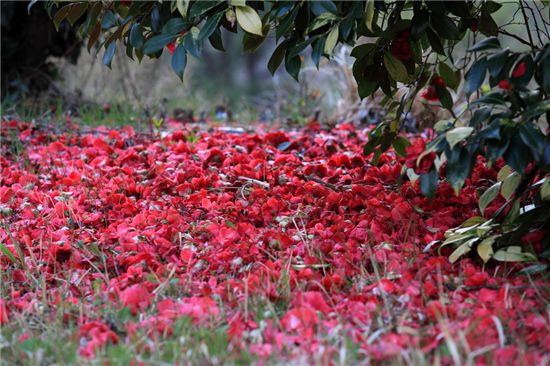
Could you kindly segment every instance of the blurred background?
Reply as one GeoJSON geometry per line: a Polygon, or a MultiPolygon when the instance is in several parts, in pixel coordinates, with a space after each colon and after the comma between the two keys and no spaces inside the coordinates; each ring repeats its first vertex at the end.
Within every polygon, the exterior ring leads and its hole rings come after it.
{"type": "MultiPolygon", "coordinates": [[[[266,41],[253,54],[243,53],[241,43],[242,35],[223,34],[226,53],[215,50],[206,41],[200,60],[190,56],[182,83],[176,76],[170,66],[171,55],[166,51],[159,59],[144,58],[141,64],[126,57],[122,46],[118,48],[110,70],[102,64],[103,49],[87,51],[75,31],[64,22],[57,33],[42,4],[38,3],[28,11],[28,1],[1,1],[2,49],[2,114],[15,113],[23,117],[35,117],[49,113],[72,113],[88,123],[128,123],[145,115],[157,114],[174,115],[182,114],[182,120],[192,115],[196,119],[221,119],[247,123],[251,121],[267,121],[280,124],[303,125],[309,120],[338,121],[357,114],[360,103],[351,71],[353,60],[349,55],[351,47],[339,46],[331,62],[323,58],[318,71],[306,55],[298,84],[281,67],[273,77],[267,69],[267,63],[275,47],[274,37],[266,41]]],[[[507,24],[509,33],[522,35],[524,27],[514,21],[517,14],[517,5],[505,4],[495,15],[498,24],[507,24]]],[[[524,46],[512,37],[503,37],[504,45],[519,50],[524,46]]],[[[457,47],[457,60],[465,54],[465,47],[457,47]]]]}

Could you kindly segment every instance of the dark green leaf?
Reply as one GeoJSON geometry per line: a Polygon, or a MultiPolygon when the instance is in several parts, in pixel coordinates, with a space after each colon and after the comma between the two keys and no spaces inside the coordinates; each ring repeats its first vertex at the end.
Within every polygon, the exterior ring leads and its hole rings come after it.
{"type": "Polygon", "coordinates": [[[493,1],[488,0],[490,1],[485,1],[482,6],[482,11],[486,12],[490,14],[495,12],[499,10],[502,6],[503,5],[493,1]]]}
{"type": "Polygon", "coordinates": [[[511,166],[514,170],[523,175],[526,167],[530,160],[530,156],[528,148],[524,144],[520,136],[514,134],[511,138],[510,144],[504,155],[504,158],[507,164],[511,166]]]}
{"type": "Polygon", "coordinates": [[[399,156],[405,157],[406,155],[406,148],[411,145],[411,144],[407,138],[400,136],[396,136],[398,137],[395,137],[392,143],[392,145],[394,149],[399,156]]]}
{"type": "Polygon", "coordinates": [[[415,39],[419,39],[425,32],[429,25],[429,13],[426,9],[422,9],[417,12],[415,12],[411,22],[411,36],[415,39]]]}
{"type": "Polygon", "coordinates": [[[338,17],[332,13],[328,12],[325,12],[316,17],[308,26],[306,30],[306,33],[310,33],[315,30],[320,28],[326,25],[331,24],[335,21],[339,19],[339,17],[338,17]]]}
{"type": "Polygon", "coordinates": [[[508,48],[500,51],[488,57],[488,70],[491,77],[496,78],[498,77],[506,63],[508,58],[509,50],[508,48]]]}
{"type": "Polygon", "coordinates": [[[364,80],[366,81],[359,81],[358,84],[358,92],[361,99],[363,99],[371,95],[378,87],[378,83],[374,81],[370,81],[364,80]]]}
{"type": "Polygon", "coordinates": [[[151,28],[154,32],[158,32],[160,31],[161,23],[161,15],[158,6],[154,5],[151,11],[150,17],[151,21],[151,28]]]}
{"type": "Polygon", "coordinates": [[[489,160],[493,162],[502,157],[504,153],[508,147],[510,143],[509,138],[503,138],[499,140],[486,140],[486,150],[485,155],[489,160]]]}
{"type": "Polygon", "coordinates": [[[318,36],[314,36],[316,37],[311,37],[304,41],[298,44],[294,47],[290,49],[289,50],[287,56],[287,57],[292,58],[298,55],[304,50],[313,42],[320,37],[318,36]]]}
{"type": "Polygon", "coordinates": [[[500,124],[498,120],[495,120],[486,128],[481,131],[477,134],[474,136],[477,138],[485,140],[490,139],[500,139],[500,124]]]}
{"type": "Polygon", "coordinates": [[[134,49],[128,41],[126,44],[126,49],[125,49],[127,57],[128,57],[132,60],[134,60],[133,51],[134,49]]]}
{"type": "Polygon", "coordinates": [[[176,48],[172,57],[171,65],[173,69],[180,79],[182,82],[183,80],[183,76],[185,69],[187,61],[186,52],[185,47],[181,44],[179,44],[176,48]]]}
{"type": "Polygon", "coordinates": [[[278,68],[284,59],[285,55],[286,48],[287,42],[285,41],[278,45],[277,47],[274,51],[270,59],[269,59],[267,67],[271,74],[274,75],[275,72],[278,68]]]}
{"type": "Polygon", "coordinates": [[[152,37],[145,42],[143,49],[143,53],[150,55],[162,50],[163,48],[171,42],[176,39],[177,36],[172,34],[161,34],[152,37]]]}
{"type": "Polygon", "coordinates": [[[131,45],[135,48],[140,49],[142,49],[144,43],[144,39],[142,33],[142,28],[140,24],[139,23],[135,23],[131,28],[130,32],[129,41],[131,45]]]}
{"type": "Polygon", "coordinates": [[[479,31],[483,34],[487,36],[497,36],[498,34],[498,26],[492,18],[487,12],[482,11],[479,24],[479,31]]]}
{"type": "Polygon", "coordinates": [[[525,63],[525,72],[522,76],[514,77],[512,71],[511,82],[517,87],[526,86],[533,77],[535,65],[531,55],[527,54],[520,58],[514,68],[518,67],[521,63],[525,63]]]}
{"type": "Polygon", "coordinates": [[[399,82],[406,83],[410,80],[405,66],[402,61],[401,61],[388,52],[384,53],[384,65],[388,73],[394,80],[399,82]]]}
{"type": "Polygon", "coordinates": [[[265,38],[265,36],[260,36],[250,33],[246,32],[243,36],[243,49],[245,52],[252,53],[264,42],[265,38]]]}
{"type": "Polygon", "coordinates": [[[478,203],[481,214],[484,214],[484,212],[486,208],[498,195],[502,184],[501,182],[497,182],[486,190],[480,197],[478,203]]]}
{"type": "Polygon", "coordinates": [[[358,60],[362,59],[366,57],[370,54],[376,49],[377,49],[377,45],[372,43],[366,43],[368,44],[363,44],[355,47],[351,52],[351,56],[358,59],[358,60]]]}
{"type": "Polygon", "coordinates": [[[427,197],[431,199],[435,193],[438,182],[438,175],[437,170],[433,169],[428,173],[420,175],[420,187],[423,194],[427,197]]]}
{"type": "Polygon", "coordinates": [[[491,114],[491,109],[487,107],[482,107],[484,108],[477,109],[473,114],[471,119],[470,120],[470,125],[474,127],[476,127],[481,124],[486,122],[489,118],[491,114]]]}
{"type": "Polygon", "coordinates": [[[459,31],[457,27],[453,21],[447,16],[438,14],[430,17],[431,23],[434,28],[440,36],[446,39],[453,40],[458,40],[460,37],[459,31]]]}
{"type": "Polygon", "coordinates": [[[452,111],[453,103],[454,105],[453,100],[451,95],[447,89],[443,87],[437,86],[436,87],[436,91],[439,98],[442,106],[446,109],[450,111],[452,111]]]}
{"type": "Polygon", "coordinates": [[[224,14],[223,12],[220,12],[208,18],[207,20],[201,29],[198,38],[199,41],[202,41],[211,36],[217,28],[221,18],[224,14]]]}
{"type": "Polygon", "coordinates": [[[500,42],[497,38],[493,36],[494,37],[489,37],[484,39],[477,43],[475,45],[468,49],[469,52],[479,51],[483,51],[491,49],[497,49],[501,48],[500,42]]]}
{"type": "Polygon", "coordinates": [[[340,35],[341,33],[342,40],[347,40],[355,24],[355,18],[351,16],[348,15],[340,24],[339,29],[340,35]]]}
{"type": "Polygon", "coordinates": [[[468,96],[479,89],[483,82],[484,81],[487,69],[487,59],[484,57],[474,63],[468,72],[466,76],[465,84],[466,83],[465,91],[468,96]]]}
{"type": "Polygon", "coordinates": [[[276,40],[277,40],[284,35],[291,29],[294,24],[294,21],[302,5],[302,4],[297,3],[291,13],[287,14],[279,23],[275,30],[276,36],[276,40]]]}
{"type": "Polygon", "coordinates": [[[470,173],[473,165],[473,157],[468,150],[460,145],[456,145],[455,148],[446,152],[448,160],[446,171],[446,176],[454,190],[457,194],[464,184],[466,179],[470,173]]]}
{"type": "Polygon", "coordinates": [[[312,51],[311,55],[313,63],[315,64],[317,68],[319,68],[320,60],[323,53],[324,48],[325,44],[325,38],[318,38],[312,45],[312,51]]]}
{"type": "Polygon", "coordinates": [[[487,94],[479,98],[472,103],[473,104],[497,104],[497,105],[505,103],[502,92],[496,91],[487,94]]]}
{"type": "Polygon", "coordinates": [[[205,13],[209,10],[213,8],[222,2],[223,1],[200,0],[202,1],[195,1],[192,6],[189,13],[190,17],[196,17],[201,15],[205,13]]]}
{"type": "Polygon", "coordinates": [[[466,1],[446,1],[445,4],[446,9],[452,14],[462,18],[466,18],[470,17],[470,10],[466,1]]]}
{"type": "Polygon", "coordinates": [[[313,14],[317,16],[327,11],[334,14],[337,14],[337,8],[334,2],[332,1],[322,0],[320,1],[311,1],[311,10],[313,14]]]}
{"type": "Polygon", "coordinates": [[[197,58],[201,57],[200,56],[201,50],[200,43],[194,38],[192,33],[190,32],[184,36],[183,40],[183,44],[186,50],[192,55],[197,58]]]}
{"type": "Polygon", "coordinates": [[[545,100],[533,105],[529,106],[522,115],[522,119],[525,121],[529,121],[538,119],[539,116],[550,111],[550,100],[545,100]]]}
{"type": "Polygon", "coordinates": [[[116,42],[111,42],[107,47],[104,53],[103,59],[102,60],[103,64],[110,68],[111,68],[111,64],[113,57],[115,53],[116,47],[116,42]]]}
{"type": "Polygon", "coordinates": [[[541,263],[539,264],[534,264],[524,268],[519,271],[520,274],[528,275],[532,275],[540,273],[544,273],[548,271],[550,265],[541,263]]]}
{"type": "Polygon", "coordinates": [[[292,58],[287,57],[285,61],[285,68],[290,75],[297,81],[299,81],[299,75],[301,67],[301,60],[299,56],[296,56],[292,58]]]}
{"type": "Polygon", "coordinates": [[[443,55],[445,54],[443,46],[438,36],[434,31],[429,28],[426,30],[426,34],[428,38],[428,40],[432,49],[439,54],[443,55]]]}
{"type": "Polygon", "coordinates": [[[367,156],[371,154],[380,143],[380,136],[369,136],[368,142],[364,145],[363,150],[364,155],[367,156]]]}
{"type": "Polygon", "coordinates": [[[180,17],[175,17],[177,18],[173,18],[166,22],[166,23],[162,28],[162,33],[164,34],[168,34],[175,35],[181,32],[187,28],[188,28],[189,24],[180,17]]]}
{"type": "Polygon", "coordinates": [[[215,29],[211,36],[209,38],[210,44],[216,49],[220,51],[225,52],[225,49],[223,45],[223,41],[221,36],[221,32],[219,28],[215,29]]]}
{"type": "Polygon", "coordinates": [[[455,90],[456,90],[459,85],[460,81],[460,77],[456,74],[454,70],[452,70],[450,66],[443,62],[440,62],[438,66],[439,75],[442,77],[446,85],[455,90]]]}
{"type": "Polygon", "coordinates": [[[545,136],[541,133],[539,129],[530,123],[522,123],[519,127],[518,131],[521,139],[525,145],[529,147],[536,157],[541,155],[546,144],[545,136]]]}

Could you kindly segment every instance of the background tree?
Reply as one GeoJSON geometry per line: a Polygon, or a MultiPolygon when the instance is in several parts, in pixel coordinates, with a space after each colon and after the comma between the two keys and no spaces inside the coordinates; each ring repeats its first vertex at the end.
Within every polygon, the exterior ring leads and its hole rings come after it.
{"type": "Polygon", "coordinates": [[[2,101],[8,93],[15,96],[22,94],[35,94],[44,90],[51,84],[51,80],[55,75],[56,71],[52,64],[47,61],[49,56],[65,57],[75,64],[80,52],[82,43],[76,29],[71,27],[67,23],[61,24],[57,32],[44,6],[33,6],[29,8],[29,3],[24,1],[1,1],[1,49],[2,59],[1,64],[2,70],[1,97],[2,101]]]}

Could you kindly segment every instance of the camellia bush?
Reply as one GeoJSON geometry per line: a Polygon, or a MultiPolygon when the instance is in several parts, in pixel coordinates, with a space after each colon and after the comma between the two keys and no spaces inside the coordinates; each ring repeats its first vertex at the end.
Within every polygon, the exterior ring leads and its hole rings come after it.
{"type": "Polygon", "coordinates": [[[330,58],[337,44],[352,45],[353,72],[361,99],[383,92],[386,112],[384,121],[370,131],[364,152],[372,164],[377,164],[382,153],[391,147],[408,161],[403,174],[418,180],[423,193],[431,198],[443,176],[458,194],[479,160],[501,168],[496,181],[487,180],[487,189],[480,193],[479,216],[467,220],[461,227],[448,231],[443,245],[456,247],[449,258],[453,261],[472,251],[477,253],[482,260],[521,261],[536,260],[536,255],[550,258],[550,235],[542,240],[542,247],[529,250],[517,243],[528,234],[536,235],[550,226],[550,146],[548,133],[550,78],[550,56],[548,8],[545,3],[517,2],[508,23],[499,25],[493,14],[503,5],[492,1],[277,1],[203,1],[173,0],[150,2],[131,1],[65,2],[46,2],[46,7],[57,28],[64,22],[78,26],[82,37],[87,38],[87,49],[104,48],[103,63],[110,67],[116,48],[123,47],[130,58],[140,60],[145,56],[157,58],[164,52],[172,53],[172,67],[179,78],[183,78],[188,56],[199,57],[206,42],[223,52],[222,31],[238,34],[242,28],[243,51],[253,52],[272,34],[278,43],[266,67],[273,73],[281,66],[297,80],[306,53],[318,67],[323,57],[330,58]],[[425,145],[411,145],[402,131],[403,119],[418,98],[448,111],[450,117],[435,124],[436,137],[425,145]],[[502,47],[504,38],[514,39],[526,47],[520,51],[502,47]],[[520,36],[508,29],[519,23],[524,31],[520,36]]]}

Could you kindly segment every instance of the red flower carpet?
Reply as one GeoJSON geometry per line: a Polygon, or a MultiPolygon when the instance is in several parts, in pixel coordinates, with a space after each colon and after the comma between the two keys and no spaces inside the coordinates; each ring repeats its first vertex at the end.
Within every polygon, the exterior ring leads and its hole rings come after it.
{"type": "MultiPolygon", "coordinates": [[[[549,281],[517,274],[519,265],[491,262],[484,266],[473,257],[450,264],[446,247],[440,254],[433,242],[444,238],[445,231],[478,214],[477,198],[495,179],[498,167],[489,168],[479,160],[472,177],[457,197],[448,183],[442,181],[432,201],[422,196],[418,184],[400,177],[406,161],[390,151],[382,155],[379,166],[371,166],[362,153],[367,134],[347,124],[325,133],[314,126],[295,132],[229,134],[218,131],[200,134],[199,141],[187,141],[188,130],[175,131],[162,138],[147,138],[128,128],[117,130],[98,129],[85,133],[77,130],[60,135],[32,130],[28,124],[13,122],[3,124],[2,137],[13,136],[12,145],[4,144],[0,161],[0,240],[4,248],[0,256],[4,294],[0,304],[0,322],[4,329],[41,313],[44,319],[60,317],[67,326],[73,327],[79,357],[92,359],[111,345],[141,342],[141,351],[155,353],[155,344],[143,340],[177,337],[179,319],[185,318],[189,327],[223,330],[228,340],[228,352],[248,351],[257,362],[300,359],[306,363],[337,364],[344,349],[354,350],[357,362],[411,361],[421,354],[427,362],[491,364],[540,364],[550,359],[549,281]],[[125,323],[114,326],[105,309],[128,312],[125,323]],[[9,148],[18,144],[18,155],[9,148]]],[[[14,332],[22,343],[37,336],[37,329],[14,332]]],[[[424,146],[425,141],[415,137],[413,146],[424,146]]]]}

